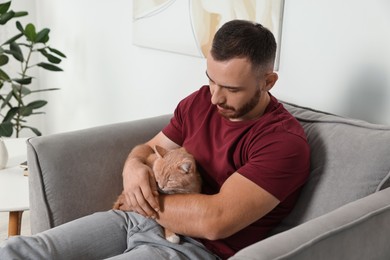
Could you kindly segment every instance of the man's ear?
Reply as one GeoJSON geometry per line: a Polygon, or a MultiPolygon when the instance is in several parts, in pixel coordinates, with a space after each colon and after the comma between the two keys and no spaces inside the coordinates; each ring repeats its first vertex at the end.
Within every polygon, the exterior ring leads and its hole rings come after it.
{"type": "Polygon", "coordinates": [[[278,74],[276,72],[272,72],[265,75],[265,85],[263,89],[263,91],[270,91],[275,84],[278,79],[278,74]]]}

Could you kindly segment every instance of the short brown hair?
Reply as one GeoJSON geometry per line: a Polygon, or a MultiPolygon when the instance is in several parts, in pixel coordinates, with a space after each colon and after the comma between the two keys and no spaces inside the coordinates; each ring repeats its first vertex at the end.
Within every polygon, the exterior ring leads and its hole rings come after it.
{"type": "Polygon", "coordinates": [[[211,54],[215,60],[224,61],[234,58],[247,58],[252,64],[253,68],[259,68],[270,64],[273,66],[275,58],[277,45],[274,37],[271,31],[264,27],[260,24],[244,20],[233,20],[224,24],[217,32],[214,37],[211,50],[211,54]]]}

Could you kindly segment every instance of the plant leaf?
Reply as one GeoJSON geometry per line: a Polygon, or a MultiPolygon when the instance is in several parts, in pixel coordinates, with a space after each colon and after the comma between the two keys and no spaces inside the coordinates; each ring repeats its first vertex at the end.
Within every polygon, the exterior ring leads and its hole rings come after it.
{"type": "Polygon", "coordinates": [[[19,109],[19,114],[24,117],[30,116],[33,112],[33,109],[29,107],[25,106],[21,107],[19,109]]]}
{"type": "Polygon", "coordinates": [[[10,79],[10,78],[6,72],[4,72],[1,68],[0,71],[0,79],[7,81],[11,80],[10,79]]]}
{"type": "Polygon", "coordinates": [[[8,40],[4,43],[1,45],[5,45],[8,44],[12,42],[14,42],[18,39],[23,36],[23,33],[19,33],[21,34],[18,34],[8,40]]]}
{"type": "Polygon", "coordinates": [[[54,71],[63,71],[62,69],[57,66],[47,63],[42,62],[36,65],[40,67],[41,67],[47,70],[54,71]]]}
{"type": "Polygon", "coordinates": [[[20,12],[15,12],[15,17],[14,15],[15,18],[20,17],[27,16],[28,14],[28,12],[24,11],[18,11],[20,12]]]}
{"type": "Polygon", "coordinates": [[[46,48],[41,48],[43,49],[39,49],[38,51],[47,58],[49,62],[56,64],[59,64],[62,60],[59,58],[55,56],[48,53],[45,49],[46,48]]]}
{"type": "Polygon", "coordinates": [[[8,2],[0,4],[0,14],[4,14],[8,11],[11,4],[11,1],[8,2]]]}
{"type": "Polygon", "coordinates": [[[25,96],[31,94],[31,90],[28,88],[24,86],[22,86],[22,95],[25,96]]]}
{"type": "Polygon", "coordinates": [[[40,51],[39,52],[45,56],[48,55],[48,51],[47,53],[46,48],[41,48],[36,50],[40,51]]]}
{"type": "Polygon", "coordinates": [[[49,50],[54,53],[60,56],[61,57],[66,58],[65,54],[64,54],[58,50],[50,47],[48,47],[49,50]]]}
{"type": "Polygon", "coordinates": [[[16,25],[17,29],[22,33],[24,34],[24,29],[22,25],[18,20],[16,23],[16,25]]]}
{"type": "Polygon", "coordinates": [[[7,55],[2,54],[1,56],[0,54],[0,66],[2,66],[8,63],[9,59],[7,55]]]}
{"type": "MultiPolygon", "coordinates": [[[[13,93],[16,95],[20,92],[25,96],[31,93],[31,90],[28,88],[22,85],[17,85],[13,84],[12,86],[13,90],[13,93]]],[[[16,96],[15,97],[18,101],[18,97],[16,96]]],[[[21,100],[20,103],[23,103],[21,100]]]]}
{"type": "Polygon", "coordinates": [[[15,56],[13,55],[17,55],[19,54],[15,51],[11,50],[4,50],[3,52],[10,55],[15,56]]]}
{"type": "Polygon", "coordinates": [[[36,31],[35,27],[32,23],[28,23],[26,27],[24,33],[27,38],[27,40],[28,40],[32,42],[36,42],[36,31]]]}
{"type": "Polygon", "coordinates": [[[13,42],[11,42],[10,45],[10,49],[12,52],[13,57],[19,61],[22,62],[24,61],[23,53],[21,49],[17,43],[13,42]]]}
{"type": "Polygon", "coordinates": [[[49,35],[48,37],[50,30],[51,29],[46,28],[42,30],[36,35],[35,42],[46,43],[49,39],[49,35]]]}
{"type": "Polygon", "coordinates": [[[12,97],[13,92],[11,90],[7,95],[5,99],[2,98],[4,101],[1,106],[1,110],[2,109],[7,105],[9,105],[12,109],[12,106],[9,102],[12,97]]]}
{"type": "Polygon", "coordinates": [[[40,136],[43,134],[36,128],[27,126],[22,126],[22,128],[27,128],[31,130],[35,135],[40,136]]]}
{"type": "Polygon", "coordinates": [[[13,126],[11,122],[4,122],[0,124],[0,136],[10,137],[12,135],[13,131],[13,126]]]}
{"type": "Polygon", "coordinates": [[[17,107],[14,107],[10,109],[7,113],[3,120],[3,122],[10,122],[12,119],[17,113],[18,109],[17,107]]]}
{"type": "Polygon", "coordinates": [[[30,107],[32,109],[37,109],[42,107],[46,105],[48,102],[44,100],[36,100],[38,101],[34,101],[28,104],[27,107],[30,107]]]}
{"type": "Polygon", "coordinates": [[[14,11],[10,11],[6,13],[0,15],[0,24],[3,25],[7,23],[7,22],[15,16],[15,12],[14,11]]]}
{"type": "Polygon", "coordinates": [[[41,111],[39,112],[33,112],[33,115],[37,115],[46,114],[45,112],[41,111]]]}
{"type": "Polygon", "coordinates": [[[46,56],[49,62],[56,64],[58,64],[62,61],[61,59],[50,54],[47,54],[46,56]]]}
{"type": "Polygon", "coordinates": [[[25,77],[27,78],[17,79],[11,79],[14,81],[22,85],[26,85],[31,84],[32,80],[32,77],[25,77]]]}
{"type": "Polygon", "coordinates": [[[12,95],[16,100],[18,103],[23,104],[23,100],[22,99],[19,95],[19,89],[21,88],[15,85],[12,85],[12,95]]]}
{"type": "Polygon", "coordinates": [[[50,88],[46,89],[40,89],[31,91],[31,93],[43,92],[48,91],[60,90],[60,88],[50,88]]]}

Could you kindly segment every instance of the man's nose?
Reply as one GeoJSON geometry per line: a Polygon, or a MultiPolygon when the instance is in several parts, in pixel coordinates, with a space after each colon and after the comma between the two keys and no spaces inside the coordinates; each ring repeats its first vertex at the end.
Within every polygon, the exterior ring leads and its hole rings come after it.
{"type": "Polygon", "coordinates": [[[225,97],[224,97],[222,89],[218,86],[213,86],[211,92],[211,103],[215,105],[221,104],[225,103],[225,97]]]}

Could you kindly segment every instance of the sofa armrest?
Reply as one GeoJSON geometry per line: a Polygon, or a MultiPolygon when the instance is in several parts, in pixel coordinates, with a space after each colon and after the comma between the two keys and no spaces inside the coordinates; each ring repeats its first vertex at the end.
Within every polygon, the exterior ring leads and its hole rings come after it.
{"type": "Polygon", "coordinates": [[[27,154],[29,170],[30,213],[32,234],[34,234],[80,217],[99,211],[110,209],[122,189],[122,170],[124,162],[128,154],[133,147],[150,139],[162,129],[169,121],[170,114],[158,117],[98,127],[65,133],[32,138],[28,140],[27,154]]]}
{"type": "Polygon", "coordinates": [[[390,252],[390,248],[388,245],[388,240],[390,233],[390,188],[386,189],[345,205],[329,213],[300,225],[294,228],[268,238],[250,246],[242,250],[230,259],[255,259],[259,260],[280,259],[294,259],[298,260],[314,259],[318,260],[339,259],[388,259],[390,252]]]}

